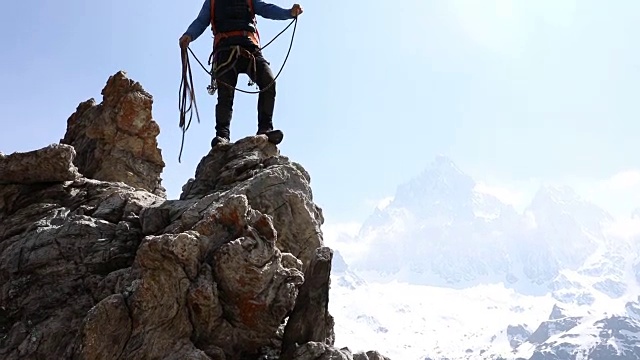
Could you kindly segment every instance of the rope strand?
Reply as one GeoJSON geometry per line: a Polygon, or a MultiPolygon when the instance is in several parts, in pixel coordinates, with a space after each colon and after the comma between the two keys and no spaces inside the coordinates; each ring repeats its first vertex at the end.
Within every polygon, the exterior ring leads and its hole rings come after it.
{"type": "Polygon", "coordinates": [[[179,91],[179,105],[180,117],[179,126],[182,130],[182,139],[179,157],[179,162],[181,162],[181,157],[184,145],[184,140],[185,134],[191,124],[193,117],[193,110],[195,110],[198,123],[200,122],[199,113],[197,108],[191,68],[187,51],[184,48],[181,52],[182,68],[182,73],[179,91]],[[188,123],[186,120],[187,112],[189,115],[188,123]]]}

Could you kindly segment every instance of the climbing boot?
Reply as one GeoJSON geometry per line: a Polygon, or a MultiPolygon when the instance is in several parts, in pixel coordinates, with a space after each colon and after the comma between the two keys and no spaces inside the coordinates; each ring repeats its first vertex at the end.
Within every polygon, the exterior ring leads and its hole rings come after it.
{"type": "Polygon", "coordinates": [[[281,143],[283,139],[284,133],[280,130],[259,130],[256,135],[266,135],[269,141],[275,145],[277,145],[281,143]]]}
{"type": "Polygon", "coordinates": [[[216,145],[221,144],[225,144],[229,143],[229,138],[220,136],[216,136],[211,142],[211,146],[213,149],[216,145]]]}

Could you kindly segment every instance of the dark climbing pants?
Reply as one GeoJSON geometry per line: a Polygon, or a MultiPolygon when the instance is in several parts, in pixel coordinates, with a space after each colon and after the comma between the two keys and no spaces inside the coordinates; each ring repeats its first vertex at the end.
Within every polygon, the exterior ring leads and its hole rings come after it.
{"type": "MultiPolygon", "coordinates": [[[[255,68],[250,56],[239,55],[236,61],[223,67],[218,69],[216,79],[218,83],[218,93],[216,109],[215,113],[216,117],[216,136],[224,137],[228,139],[230,136],[230,125],[232,117],[235,91],[233,87],[236,87],[239,73],[244,73],[248,75],[251,80],[257,84],[260,90],[264,89],[268,86],[270,87],[258,95],[258,129],[257,133],[265,132],[273,129],[273,123],[272,121],[275,103],[276,91],[276,83],[272,84],[274,77],[269,64],[260,51],[255,51],[253,54],[255,61],[255,68]]],[[[220,49],[216,55],[216,63],[223,66],[229,59],[233,49],[220,49]]]]}

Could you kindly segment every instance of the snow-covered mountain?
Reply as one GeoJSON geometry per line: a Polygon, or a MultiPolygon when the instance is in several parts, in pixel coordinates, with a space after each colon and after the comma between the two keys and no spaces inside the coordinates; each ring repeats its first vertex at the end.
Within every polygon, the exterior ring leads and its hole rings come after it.
{"type": "Polygon", "coordinates": [[[607,230],[615,220],[605,211],[581,198],[569,187],[542,187],[522,213],[481,189],[476,182],[445,157],[438,157],[422,174],[406,184],[399,186],[393,200],[384,209],[376,209],[355,238],[341,240],[346,247],[356,244],[365,250],[350,254],[333,276],[332,305],[337,324],[336,335],[365,348],[373,343],[388,345],[387,352],[394,359],[640,359],[640,240],[611,235],[607,230]]]}
{"type": "Polygon", "coordinates": [[[499,285],[481,285],[463,290],[393,282],[385,284],[375,283],[362,284],[353,290],[334,285],[331,296],[330,309],[336,320],[336,346],[350,345],[355,352],[376,345],[381,352],[392,359],[411,360],[497,359],[538,360],[564,359],[579,360],[640,359],[640,301],[627,302],[626,307],[613,302],[592,307],[578,306],[560,307],[552,296],[523,295],[499,285]]]}
{"type": "Polygon", "coordinates": [[[336,285],[342,288],[349,290],[354,290],[357,288],[366,284],[367,283],[350,269],[339,251],[334,251],[334,254],[332,264],[332,284],[336,285]]]}
{"type": "Polygon", "coordinates": [[[590,291],[603,291],[614,297],[625,293],[624,276],[628,264],[636,260],[637,248],[629,240],[620,238],[613,239],[605,235],[605,227],[614,221],[613,217],[597,206],[583,200],[568,187],[542,187],[534,197],[530,205],[522,214],[493,196],[477,190],[478,184],[446,158],[440,156],[422,174],[410,182],[399,187],[393,201],[382,210],[377,209],[365,223],[354,241],[368,244],[365,251],[350,260],[352,267],[366,279],[382,281],[392,279],[417,284],[461,288],[486,283],[503,283],[523,293],[544,294],[551,288],[557,293],[559,300],[566,301],[572,292],[578,302],[588,301],[590,291]],[[576,291],[576,275],[590,284],[588,290],[576,291]]]}
{"type": "Polygon", "coordinates": [[[636,302],[629,302],[621,313],[608,315],[596,314],[588,314],[581,316],[568,316],[561,310],[555,308],[548,320],[541,323],[534,333],[530,335],[526,342],[520,345],[514,353],[516,359],[547,360],[556,359],[569,360],[578,359],[611,360],[616,359],[635,360],[640,359],[640,320],[634,312],[640,304],[636,302]]]}

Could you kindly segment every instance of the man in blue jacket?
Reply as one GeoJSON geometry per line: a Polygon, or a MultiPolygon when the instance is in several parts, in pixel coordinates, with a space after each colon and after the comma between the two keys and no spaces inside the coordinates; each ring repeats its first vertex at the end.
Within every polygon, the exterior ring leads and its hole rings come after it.
{"type": "Polygon", "coordinates": [[[199,14],[179,40],[180,47],[184,49],[204,32],[206,28],[210,25],[214,35],[214,55],[215,77],[218,84],[218,100],[215,111],[216,121],[216,136],[211,143],[212,147],[220,143],[230,142],[230,126],[235,90],[239,73],[246,73],[258,86],[261,91],[258,98],[258,128],[257,135],[265,134],[273,144],[279,144],[283,138],[282,131],[273,129],[273,115],[276,93],[274,76],[268,63],[261,53],[255,15],[274,20],[282,20],[293,19],[303,12],[302,6],[295,4],[290,10],[259,0],[205,0],[199,14]]]}

